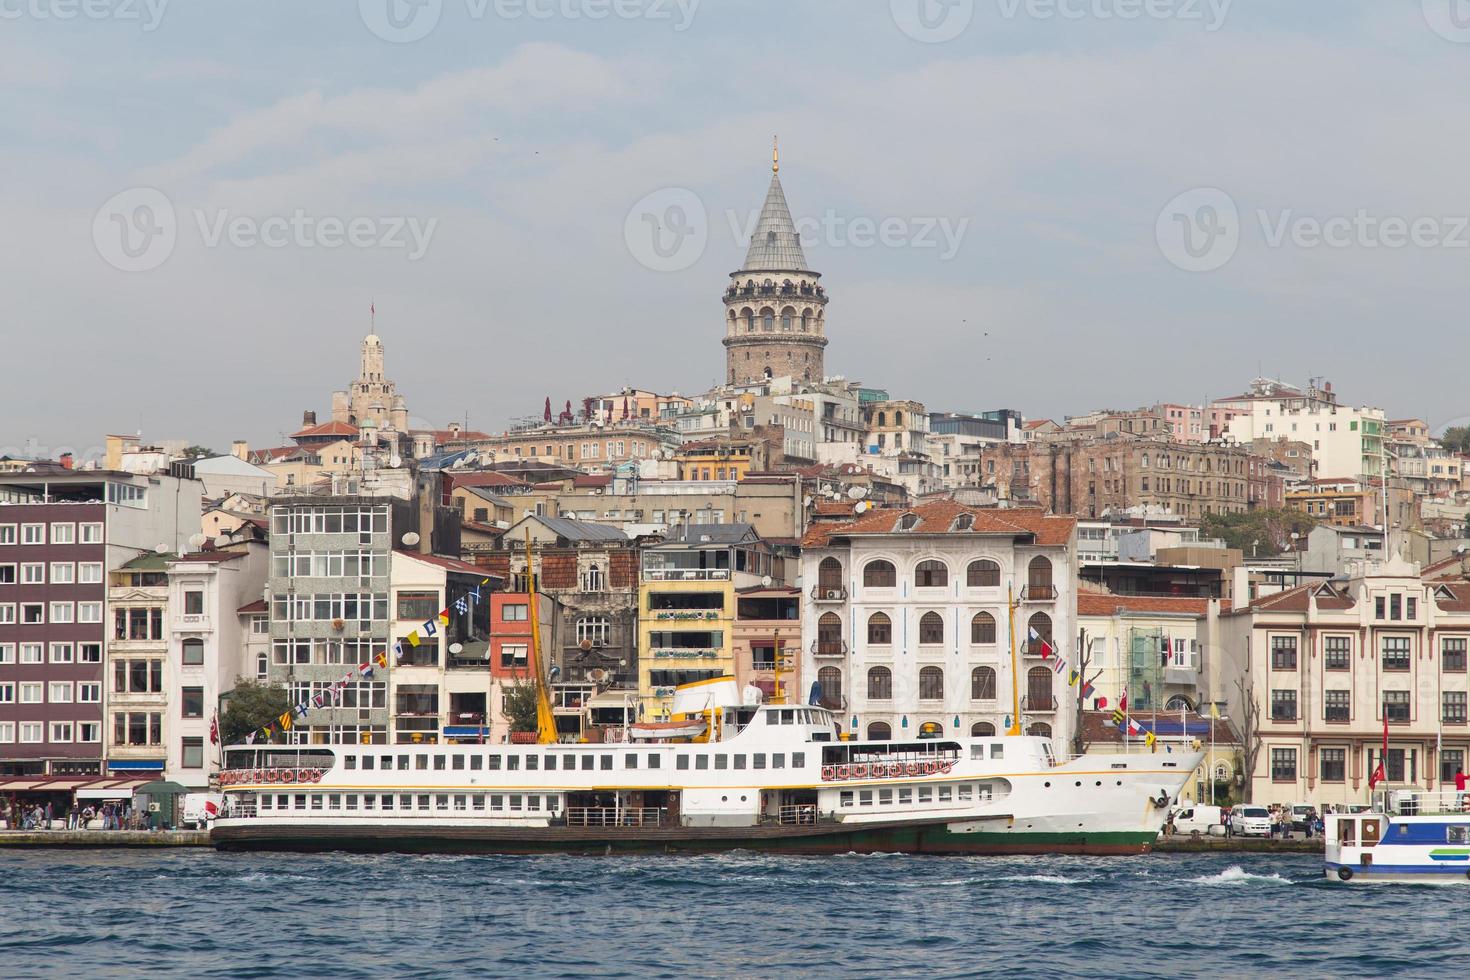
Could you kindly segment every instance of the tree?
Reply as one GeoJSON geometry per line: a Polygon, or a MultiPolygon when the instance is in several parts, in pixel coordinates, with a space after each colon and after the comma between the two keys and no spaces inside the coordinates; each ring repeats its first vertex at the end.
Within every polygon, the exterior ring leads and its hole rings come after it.
{"type": "Polygon", "coordinates": [[[1470,426],[1454,426],[1446,429],[1440,437],[1441,444],[1447,449],[1453,452],[1464,453],[1470,453],[1470,426]]]}
{"type": "Polygon", "coordinates": [[[534,684],[527,683],[504,688],[502,715],[510,721],[510,728],[513,733],[534,733],[538,731],[537,705],[537,692],[534,684]]]}
{"type": "Polygon", "coordinates": [[[227,706],[220,720],[221,743],[228,745],[243,743],[248,734],[274,722],[290,708],[287,690],[279,685],[267,685],[247,680],[239,683],[227,696],[227,706]]]}
{"type": "Polygon", "coordinates": [[[1084,731],[1084,721],[1085,699],[1081,693],[1089,684],[1094,682],[1102,675],[1102,671],[1098,671],[1089,678],[1088,674],[1091,664],[1088,639],[1086,630],[1081,630],[1080,635],[1078,661],[1076,668],[1078,675],[1077,694],[1075,706],[1073,753],[1078,756],[1085,755],[1089,746],[1084,731]]]}
{"type": "Polygon", "coordinates": [[[213,457],[217,455],[212,449],[198,445],[192,445],[187,447],[182,451],[182,455],[187,458],[206,458],[213,457]]]}
{"type": "Polygon", "coordinates": [[[1229,514],[1205,514],[1201,520],[1201,531],[1204,536],[1223,539],[1227,547],[1241,550],[1248,557],[1272,557],[1289,548],[1293,531],[1304,538],[1317,523],[1315,519],[1303,512],[1292,510],[1258,509],[1243,513],[1229,514]]]}
{"type": "Polygon", "coordinates": [[[1237,680],[1236,685],[1239,692],[1242,706],[1240,732],[1242,750],[1243,802],[1252,803],[1253,785],[1256,764],[1261,748],[1261,738],[1259,732],[1259,709],[1255,702],[1253,689],[1247,690],[1243,680],[1237,680]]]}

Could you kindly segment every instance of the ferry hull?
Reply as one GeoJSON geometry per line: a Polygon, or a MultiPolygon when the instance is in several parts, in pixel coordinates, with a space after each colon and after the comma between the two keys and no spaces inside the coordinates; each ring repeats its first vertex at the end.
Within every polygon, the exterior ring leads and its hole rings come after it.
{"type": "Polygon", "coordinates": [[[410,829],[380,826],[295,827],[291,826],[215,828],[211,841],[217,849],[309,852],[495,854],[571,853],[597,855],[631,853],[709,853],[734,850],[811,855],[879,853],[980,856],[1067,854],[1100,855],[1135,855],[1149,852],[1156,834],[1145,831],[1082,833],[1010,832],[950,832],[942,821],[922,824],[753,828],[598,829],[594,830],[447,827],[410,829]]]}

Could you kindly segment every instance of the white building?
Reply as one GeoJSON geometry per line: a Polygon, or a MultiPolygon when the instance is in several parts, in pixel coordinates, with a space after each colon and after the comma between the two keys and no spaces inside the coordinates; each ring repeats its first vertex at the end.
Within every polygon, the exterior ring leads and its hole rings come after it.
{"type": "Polygon", "coordinates": [[[1060,750],[1071,737],[1076,693],[1055,659],[1043,659],[1040,645],[1026,642],[1032,626],[1069,660],[1073,652],[1076,617],[1075,519],[1045,515],[1040,509],[986,510],[938,500],[908,509],[869,510],[844,524],[817,524],[804,537],[800,582],[812,600],[803,604],[803,677],[812,678],[821,703],[840,712],[860,737],[882,738],[1003,733],[1018,709],[1024,731],[1052,737],[1060,750]],[[1008,594],[1014,596],[1015,668],[1009,644],[1008,594]]]}
{"type": "Polygon", "coordinates": [[[1237,443],[1249,446],[1254,439],[1303,441],[1310,445],[1319,478],[1356,478],[1381,474],[1385,416],[1380,408],[1340,406],[1329,382],[1313,383],[1306,390],[1258,377],[1245,394],[1215,401],[1215,406],[1236,412],[1226,431],[1237,443]]]}

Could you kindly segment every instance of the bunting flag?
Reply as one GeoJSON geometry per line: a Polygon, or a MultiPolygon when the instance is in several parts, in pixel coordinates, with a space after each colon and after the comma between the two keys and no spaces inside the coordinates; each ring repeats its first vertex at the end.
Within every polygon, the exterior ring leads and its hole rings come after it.
{"type": "Polygon", "coordinates": [[[1060,655],[1058,655],[1055,660],[1055,664],[1053,668],[1054,674],[1059,675],[1066,669],[1068,663],[1066,659],[1060,655]]]}
{"type": "Polygon", "coordinates": [[[1080,694],[1083,700],[1090,699],[1095,691],[1095,687],[1091,683],[1083,682],[1080,694]]]}
{"type": "Polygon", "coordinates": [[[454,607],[457,612],[462,615],[467,613],[468,607],[468,600],[466,596],[461,596],[454,602],[454,607]]]}
{"type": "Polygon", "coordinates": [[[267,740],[270,740],[273,734],[273,727],[268,725],[263,728],[262,731],[267,740]]]}
{"type": "Polygon", "coordinates": [[[423,623],[423,637],[434,637],[437,633],[437,624],[435,620],[428,620],[423,623]]]}
{"type": "Polygon", "coordinates": [[[1074,669],[1069,672],[1068,683],[1068,687],[1076,686],[1079,680],[1080,676],[1077,670],[1074,669]]]}
{"type": "Polygon", "coordinates": [[[257,736],[257,732],[252,731],[245,736],[245,744],[249,745],[253,745],[257,736]]]}
{"type": "Polygon", "coordinates": [[[1040,635],[1034,627],[1029,627],[1029,638],[1033,643],[1040,643],[1040,654],[1043,659],[1047,659],[1055,653],[1055,648],[1044,638],[1040,635]]]}
{"type": "Polygon", "coordinates": [[[312,706],[320,710],[324,706],[326,699],[323,694],[317,694],[312,699],[312,706]]]}
{"type": "Polygon", "coordinates": [[[291,711],[289,710],[279,715],[278,722],[282,732],[288,731],[292,728],[291,715],[291,711]]]}
{"type": "Polygon", "coordinates": [[[1102,696],[1097,699],[1097,709],[1100,710],[1106,709],[1108,704],[1108,700],[1106,696],[1102,696]]]}
{"type": "Polygon", "coordinates": [[[373,674],[373,666],[369,663],[364,663],[359,665],[358,672],[361,677],[367,678],[371,678],[373,674]]]}
{"type": "Polygon", "coordinates": [[[415,648],[420,645],[420,639],[417,631],[411,631],[405,638],[409,645],[415,648]]]}
{"type": "Polygon", "coordinates": [[[450,619],[447,609],[439,613],[439,621],[441,626],[447,627],[450,619]]]}
{"type": "Polygon", "coordinates": [[[374,663],[379,667],[386,668],[388,665],[387,655],[381,651],[374,656],[374,663]]]}
{"type": "Polygon", "coordinates": [[[1155,734],[1150,730],[1145,730],[1145,743],[1147,747],[1152,748],[1155,746],[1156,740],[1155,734]]]}
{"type": "Polygon", "coordinates": [[[299,718],[304,718],[308,712],[307,706],[307,702],[303,701],[294,706],[293,709],[299,718]]]}
{"type": "Polygon", "coordinates": [[[1113,711],[1111,716],[1113,724],[1121,726],[1125,718],[1125,714],[1121,708],[1118,708],[1113,711]]]}

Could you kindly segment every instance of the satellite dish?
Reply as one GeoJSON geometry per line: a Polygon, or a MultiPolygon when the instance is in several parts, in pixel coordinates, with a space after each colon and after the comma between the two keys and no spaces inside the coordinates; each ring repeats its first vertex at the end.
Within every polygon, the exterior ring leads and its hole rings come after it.
{"type": "Polygon", "coordinates": [[[601,668],[595,668],[587,672],[588,679],[595,683],[600,683],[606,680],[608,676],[607,671],[601,668]]]}
{"type": "Polygon", "coordinates": [[[216,548],[224,548],[232,542],[228,535],[222,535],[215,537],[213,542],[216,548]]]}
{"type": "Polygon", "coordinates": [[[400,468],[403,464],[403,460],[401,456],[397,454],[395,454],[390,457],[390,468],[400,468]]]}
{"type": "Polygon", "coordinates": [[[584,638],[577,644],[584,653],[590,650],[592,646],[590,639],[584,638]]]}
{"type": "Polygon", "coordinates": [[[809,508],[812,504],[814,499],[811,495],[805,495],[803,502],[803,507],[809,508]]]}
{"type": "Polygon", "coordinates": [[[867,495],[867,488],[860,486],[853,486],[848,491],[848,497],[854,501],[861,500],[867,495]]]}
{"type": "Polygon", "coordinates": [[[449,645],[448,649],[451,654],[457,655],[463,652],[463,644],[459,642],[456,642],[449,645]]]}
{"type": "Polygon", "coordinates": [[[772,584],[773,580],[771,576],[767,575],[762,577],[761,582],[762,586],[769,588],[772,584]]]}
{"type": "Polygon", "coordinates": [[[867,501],[860,501],[854,507],[854,513],[859,514],[863,513],[870,507],[867,501]]]}
{"type": "Polygon", "coordinates": [[[409,531],[402,535],[401,540],[402,544],[409,547],[417,545],[420,541],[420,536],[417,532],[409,531]]]}
{"type": "Polygon", "coordinates": [[[169,553],[169,546],[165,543],[155,544],[154,552],[161,555],[169,553]]]}
{"type": "Polygon", "coordinates": [[[205,535],[200,532],[189,537],[188,542],[190,547],[197,550],[201,548],[207,539],[205,535]]]}

